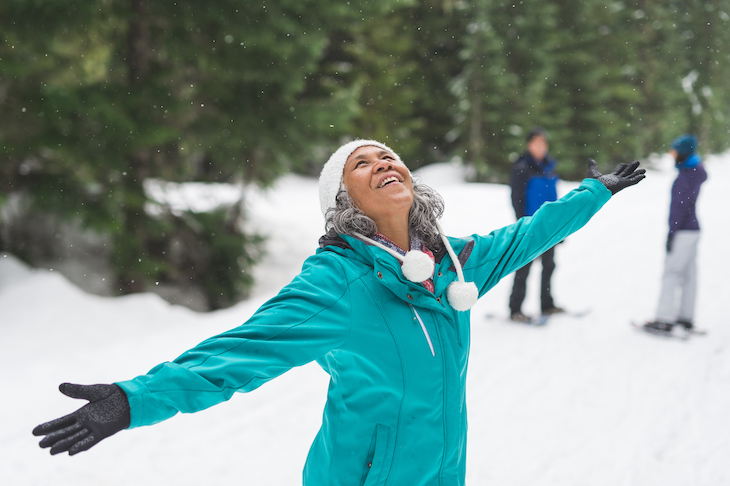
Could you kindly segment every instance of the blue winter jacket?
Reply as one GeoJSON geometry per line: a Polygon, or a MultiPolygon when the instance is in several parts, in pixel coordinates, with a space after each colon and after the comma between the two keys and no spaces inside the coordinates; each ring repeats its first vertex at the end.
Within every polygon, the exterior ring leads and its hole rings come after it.
{"type": "Polygon", "coordinates": [[[556,160],[547,155],[541,160],[536,160],[529,151],[522,154],[515,162],[512,169],[510,183],[512,194],[512,203],[517,219],[527,216],[531,216],[546,202],[551,202],[557,200],[557,183],[559,179],[555,172],[556,160]]]}
{"type": "MultiPolygon", "coordinates": [[[[321,429],[313,441],[303,472],[303,483],[308,486],[351,485],[464,485],[465,478],[466,438],[467,424],[465,388],[470,341],[470,313],[454,311],[445,296],[446,287],[457,278],[450,256],[441,248],[435,249],[434,293],[403,278],[398,261],[381,249],[344,235],[327,243],[305,262],[301,273],[276,296],[261,307],[248,321],[189,350],[173,361],[161,364],[145,375],[118,384],[127,394],[131,410],[131,428],[157,423],[181,412],[196,412],[228,399],[237,391],[248,392],[292,368],[315,360],[331,377],[321,429]]],[[[588,179],[560,200],[543,206],[536,214],[488,235],[449,239],[461,262],[466,280],[475,282],[482,296],[502,279],[581,227],[609,200],[611,193],[596,179],[588,179]]]]}

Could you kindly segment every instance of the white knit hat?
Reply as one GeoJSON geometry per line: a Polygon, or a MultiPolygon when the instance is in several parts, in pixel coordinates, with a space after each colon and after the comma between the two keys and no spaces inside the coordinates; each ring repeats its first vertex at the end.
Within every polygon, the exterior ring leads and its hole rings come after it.
{"type": "MultiPolygon", "coordinates": [[[[336,196],[343,187],[343,174],[345,165],[348,158],[354,151],[363,146],[376,146],[393,154],[398,162],[402,162],[398,154],[384,144],[376,141],[358,139],[343,145],[334,152],[322,169],[319,180],[319,194],[322,213],[326,215],[328,210],[336,206],[336,196]]],[[[474,283],[465,281],[461,265],[442,229],[437,221],[436,224],[443,242],[452,260],[457,272],[457,281],[451,283],[447,289],[447,298],[450,305],[457,311],[468,311],[476,302],[478,298],[478,290],[474,283]]],[[[392,255],[403,263],[401,270],[406,278],[413,282],[421,282],[431,277],[434,270],[433,261],[420,251],[414,250],[409,251],[405,257],[364,235],[356,234],[354,235],[361,240],[379,247],[392,255]]]]}
{"type": "Polygon", "coordinates": [[[322,214],[326,214],[327,210],[336,206],[336,196],[343,187],[343,174],[345,165],[348,158],[354,151],[363,146],[375,146],[386,150],[394,155],[398,162],[402,162],[398,154],[384,144],[376,141],[359,139],[350,142],[343,145],[334,152],[322,169],[319,179],[319,195],[322,214]]]}

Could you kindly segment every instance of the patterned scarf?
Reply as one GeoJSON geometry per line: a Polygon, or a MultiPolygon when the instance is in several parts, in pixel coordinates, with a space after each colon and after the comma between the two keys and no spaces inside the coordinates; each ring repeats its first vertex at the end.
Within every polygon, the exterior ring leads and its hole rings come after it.
{"type": "MultiPolygon", "coordinates": [[[[384,235],[380,233],[376,232],[372,239],[395,251],[405,257],[406,252],[394,242],[384,235]]],[[[430,259],[435,262],[435,258],[432,252],[415,236],[411,236],[410,241],[411,241],[410,250],[414,250],[421,251],[430,257],[430,259]]],[[[432,293],[434,292],[433,274],[432,277],[422,282],[422,285],[432,293]]]]}

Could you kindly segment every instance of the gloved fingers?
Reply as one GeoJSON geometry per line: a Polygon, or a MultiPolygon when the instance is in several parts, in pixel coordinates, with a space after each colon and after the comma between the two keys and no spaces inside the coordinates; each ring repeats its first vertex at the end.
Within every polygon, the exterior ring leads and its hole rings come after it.
{"type": "Polygon", "coordinates": [[[635,161],[630,164],[626,164],[626,166],[624,169],[623,176],[627,176],[633,173],[639,166],[640,162],[639,161],[635,161]]]}
{"type": "Polygon", "coordinates": [[[629,183],[631,185],[638,183],[640,181],[646,177],[646,171],[643,169],[640,169],[636,170],[625,178],[629,183]]]}
{"type": "Polygon", "coordinates": [[[64,383],[59,386],[59,390],[65,395],[77,399],[85,399],[91,402],[94,402],[105,398],[111,394],[113,390],[109,389],[110,385],[83,385],[67,383],[64,383]]]}
{"type": "Polygon", "coordinates": [[[73,413],[68,415],[64,416],[39,425],[33,429],[32,433],[36,436],[47,435],[51,433],[68,427],[77,422],[73,413]]]}
{"type": "Polygon", "coordinates": [[[617,166],[613,172],[613,175],[620,177],[626,174],[624,172],[630,164],[622,163],[617,166]]]}
{"type": "Polygon", "coordinates": [[[86,428],[82,428],[82,429],[70,436],[54,444],[50,451],[51,455],[55,455],[64,452],[68,451],[90,434],[90,430],[86,428]]]}
{"type": "Polygon", "coordinates": [[[97,441],[93,434],[91,434],[84,438],[80,441],[73,445],[69,451],[69,455],[72,456],[81,452],[85,451],[89,449],[97,443],[97,441]]]}
{"type": "Polygon", "coordinates": [[[633,184],[638,183],[638,182],[646,177],[646,173],[642,169],[642,172],[636,171],[630,178],[633,184]]]}
{"type": "Polygon", "coordinates": [[[588,167],[586,177],[589,178],[599,178],[602,174],[598,171],[597,164],[595,160],[591,158],[587,159],[588,167]]]}
{"type": "Polygon", "coordinates": [[[50,433],[45,437],[41,440],[39,444],[41,448],[45,448],[54,446],[58,442],[63,440],[68,437],[73,435],[83,428],[85,428],[80,424],[75,422],[74,424],[68,427],[50,433]]]}
{"type": "Polygon", "coordinates": [[[59,391],[65,395],[72,398],[79,399],[85,399],[86,395],[84,391],[85,386],[76,384],[66,383],[62,383],[59,387],[59,391]]]}

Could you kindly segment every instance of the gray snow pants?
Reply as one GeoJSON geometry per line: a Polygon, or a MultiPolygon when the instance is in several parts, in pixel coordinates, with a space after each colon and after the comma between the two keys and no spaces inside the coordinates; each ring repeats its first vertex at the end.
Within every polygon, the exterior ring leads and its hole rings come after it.
{"type": "Polygon", "coordinates": [[[696,258],[700,231],[680,230],[675,233],[672,244],[671,251],[666,254],[660,295],[656,315],[658,321],[673,323],[679,320],[693,322],[697,289],[697,271],[696,258]]]}

